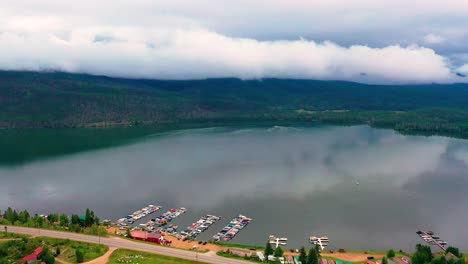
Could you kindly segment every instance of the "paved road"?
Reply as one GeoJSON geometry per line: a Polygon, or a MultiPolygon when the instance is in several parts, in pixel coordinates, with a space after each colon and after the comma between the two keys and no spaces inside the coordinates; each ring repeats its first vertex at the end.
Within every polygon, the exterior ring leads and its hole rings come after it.
{"type": "MultiPolygon", "coordinates": [[[[54,231],[50,230],[12,226],[7,226],[8,233],[9,232],[30,235],[42,236],[72,240],[98,244],[98,243],[112,247],[146,252],[170,256],[192,260],[197,260],[201,262],[220,264],[241,264],[252,263],[249,262],[217,256],[214,252],[202,253],[198,253],[190,251],[155,245],[131,241],[115,237],[109,237],[105,238],[69,232],[54,231]]],[[[0,231],[4,230],[4,226],[0,226],[0,231]]]]}

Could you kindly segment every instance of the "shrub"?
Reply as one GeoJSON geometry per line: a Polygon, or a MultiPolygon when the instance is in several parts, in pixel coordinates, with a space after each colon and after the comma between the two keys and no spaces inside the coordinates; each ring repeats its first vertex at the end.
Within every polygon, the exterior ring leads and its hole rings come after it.
{"type": "Polygon", "coordinates": [[[77,263],[81,263],[84,262],[84,255],[83,251],[78,249],[77,251],[76,249],[75,256],[76,254],[76,259],[77,263]]]}

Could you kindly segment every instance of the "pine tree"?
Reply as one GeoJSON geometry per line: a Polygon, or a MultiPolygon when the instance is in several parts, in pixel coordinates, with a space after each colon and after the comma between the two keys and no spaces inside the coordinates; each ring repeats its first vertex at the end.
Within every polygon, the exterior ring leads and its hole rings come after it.
{"type": "Polygon", "coordinates": [[[60,215],[60,217],[59,222],[60,226],[68,226],[70,222],[70,221],[69,217],[65,214],[64,214],[60,215]]]}
{"type": "Polygon", "coordinates": [[[383,257],[382,260],[382,264],[388,264],[388,261],[386,257],[383,257]]]}
{"type": "Polygon", "coordinates": [[[90,226],[92,223],[92,219],[91,212],[89,208],[86,209],[85,218],[85,226],[90,226]]]}
{"type": "Polygon", "coordinates": [[[71,220],[72,225],[78,225],[80,224],[80,220],[78,215],[73,214],[71,220]]]}
{"type": "Polygon", "coordinates": [[[270,243],[268,242],[267,242],[264,253],[265,253],[265,256],[268,257],[269,255],[273,255],[274,251],[270,243]]]}
{"type": "Polygon", "coordinates": [[[277,257],[282,257],[284,253],[284,252],[281,247],[278,246],[275,250],[274,252],[274,256],[277,257]]]}
{"type": "Polygon", "coordinates": [[[311,248],[309,251],[307,259],[307,264],[317,264],[319,263],[318,256],[316,249],[317,248],[311,248]]]}
{"type": "Polygon", "coordinates": [[[307,256],[306,251],[304,247],[301,247],[300,252],[299,261],[303,264],[307,264],[307,256]]]}

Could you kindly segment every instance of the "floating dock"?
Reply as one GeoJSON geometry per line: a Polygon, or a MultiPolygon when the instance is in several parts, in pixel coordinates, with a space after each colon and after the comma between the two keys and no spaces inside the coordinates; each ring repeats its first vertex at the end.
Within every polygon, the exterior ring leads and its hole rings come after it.
{"type": "Polygon", "coordinates": [[[445,251],[445,247],[447,244],[447,242],[439,238],[441,237],[435,234],[431,231],[422,231],[420,230],[416,232],[424,241],[430,245],[435,245],[445,251]]]}
{"type": "Polygon", "coordinates": [[[118,226],[127,226],[128,224],[132,224],[136,221],[157,211],[162,208],[161,206],[149,205],[145,207],[132,213],[122,218],[119,219],[114,223],[118,226]]]}
{"type": "Polygon", "coordinates": [[[216,241],[228,241],[235,237],[236,235],[252,221],[252,219],[247,217],[243,215],[238,215],[238,216],[231,220],[231,222],[225,226],[222,230],[212,237],[216,241]]]}
{"type": "Polygon", "coordinates": [[[327,236],[318,237],[314,236],[310,236],[309,238],[309,242],[315,245],[318,245],[320,249],[320,250],[324,250],[327,245],[328,247],[329,240],[327,236]]]}
{"type": "Polygon", "coordinates": [[[205,231],[212,225],[221,219],[221,217],[220,216],[210,215],[206,215],[197,221],[193,223],[185,230],[180,233],[181,236],[185,239],[185,238],[194,239],[200,234],[205,231]]]}
{"type": "Polygon", "coordinates": [[[153,231],[158,227],[164,226],[168,224],[171,221],[187,211],[186,208],[182,207],[181,208],[175,209],[171,209],[166,212],[163,214],[153,219],[152,219],[146,223],[139,225],[143,228],[145,228],[148,230],[153,231]]]}
{"type": "Polygon", "coordinates": [[[268,242],[276,246],[276,248],[280,246],[280,245],[284,246],[287,245],[288,238],[280,238],[273,236],[275,235],[270,235],[268,239],[268,242]]]}

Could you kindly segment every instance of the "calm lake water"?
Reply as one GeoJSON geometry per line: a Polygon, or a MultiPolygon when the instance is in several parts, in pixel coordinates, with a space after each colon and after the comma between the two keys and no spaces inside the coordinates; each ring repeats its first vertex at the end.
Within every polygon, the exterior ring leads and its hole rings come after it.
{"type": "Polygon", "coordinates": [[[206,240],[221,229],[230,219],[240,213],[253,218],[253,222],[238,234],[231,242],[264,245],[269,234],[290,238],[287,248],[309,246],[307,239],[311,234],[330,236],[330,248],[385,250],[389,248],[412,250],[416,243],[422,243],[414,232],[420,229],[433,230],[450,243],[468,252],[468,141],[441,137],[403,136],[389,130],[374,129],[366,126],[340,127],[328,126],[306,127],[271,127],[258,128],[217,128],[182,130],[151,135],[131,144],[11,165],[0,165],[0,209],[9,206],[38,213],[60,212],[75,213],[90,207],[102,218],[116,219],[148,204],[162,205],[166,209],[184,206],[189,211],[173,222],[185,227],[207,213],[225,217],[198,238],[206,240]]]}

